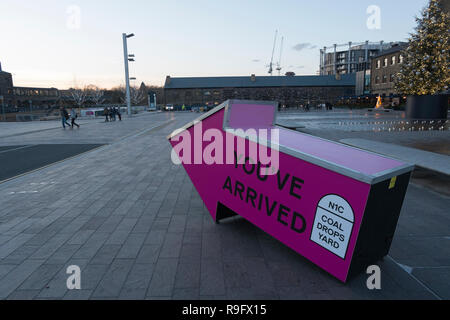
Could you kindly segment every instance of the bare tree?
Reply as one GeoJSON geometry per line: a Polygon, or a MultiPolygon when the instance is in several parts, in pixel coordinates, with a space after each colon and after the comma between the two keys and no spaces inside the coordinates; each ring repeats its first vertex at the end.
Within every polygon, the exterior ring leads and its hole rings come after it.
{"type": "MultiPolygon", "coordinates": [[[[130,86],[130,96],[131,104],[136,105],[137,105],[143,101],[147,96],[145,91],[135,86],[130,86]]],[[[126,104],[126,89],[124,86],[120,86],[119,88],[122,93],[121,101],[122,100],[124,104],[125,102],[126,104]]]]}
{"type": "Polygon", "coordinates": [[[105,101],[105,96],[104,98],[105,91],[97,86],[95,85],[90,85],[85,88],[85,89],[91,101],[96,105],[98,105],[105,101]]]}
{"type": "Polygon", "coordinates": [[[77,88],[75,89],[73,88],[69,90],[70,92],[71,98],[76,106],[77,106],[79,110],[84,103],[85,103],[87,96],[87,92],[86,88],[84,89],[77,88]]]}

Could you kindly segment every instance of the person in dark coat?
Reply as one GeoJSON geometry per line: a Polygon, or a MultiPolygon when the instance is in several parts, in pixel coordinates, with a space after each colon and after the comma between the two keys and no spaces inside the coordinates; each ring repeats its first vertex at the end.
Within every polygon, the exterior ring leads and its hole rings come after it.
{"type": "Polygon", "coordinates": [[[116,107],[116,114],[118,115],[119,121],[121,121],[121,117],[120,108],[116,107]]]}
{"type": "Polygon", "coordinates": [[[80,125],[75,122],[76,118],[77,118],[77,114],[74,108],[72,108],[70,115],[71,120],[71,124],[72,130],[75,124],[78,128],[80,128],[80,125]]]}
{"type": "Polygon", "coordinates": [[[110,117],[112,121],[116,121],[116,111],[114,107],[111,107],[110,110],[110,117]]]}
{"type": "Polygon", "coordinates": [[[63,128],[64,128],[64,130],[66,125],[70,127],[71,127],[71,123],[70,125],[67,121],[69,119],[69,115],[65,107],[61,106],[60,108],[60,112],[63,128]]]}
{"type": "Polygon", "coordinates": [[[105,122],[108,122],[109,121],[108,117],[109,119],[109,111],[107,107],[105,107],[104,110],[105,122]]]}

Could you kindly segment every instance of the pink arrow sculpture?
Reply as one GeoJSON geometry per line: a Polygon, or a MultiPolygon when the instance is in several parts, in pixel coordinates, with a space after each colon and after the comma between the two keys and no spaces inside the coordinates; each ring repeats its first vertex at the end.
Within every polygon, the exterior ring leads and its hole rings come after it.
{"type": "Polygon", "coordinates": [[[280,127],[275,125],[278,104],[274,102],[229,100],[168,136],[172,147],[172,160],[183,165],[215,222],[237,214],[291,248],[343,282],[376,262],[388,253],[395,230],[413,166],[387,157],[280,127]]]}

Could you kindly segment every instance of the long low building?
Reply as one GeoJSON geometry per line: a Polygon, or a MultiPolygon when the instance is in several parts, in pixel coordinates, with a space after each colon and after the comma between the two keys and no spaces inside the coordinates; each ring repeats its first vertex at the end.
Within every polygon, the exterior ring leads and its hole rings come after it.
{"type": "Polygon", "coordinates": [[[58,89],[54,88],[21,87],[14,86],[13,81],[12,74],[8,72],[3,71],[0,64],[0,102],[1,112],[6,111],[4,112],[30,111],[35,108],[49,107],[55,104],[59,98],[59,93],[58,89]]]}
{"type": "Polygon", "coordinates": [[[337,76],[332,75],[316,76],[258,76],[220,77],[191,77],[187,78],[167,76],[164,87],[164,94],[165,104],[193,106],[202,105],[212,106],[217,105],[228,99],[269,100],[274,100],[287,107],[297,107],[308,103],[312,104],[328,102],[333,102],[344,96],[353,96],[355,92],[355,74],[337,76]]]}

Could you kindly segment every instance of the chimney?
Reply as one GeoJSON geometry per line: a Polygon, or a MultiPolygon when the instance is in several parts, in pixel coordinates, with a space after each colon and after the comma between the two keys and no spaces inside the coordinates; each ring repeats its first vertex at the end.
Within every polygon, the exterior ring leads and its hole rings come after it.
{"type": "Polygon", "coordinates": [[[169,74],[167,77],[166,75],[166,80],[165,84],[168,85],[170,84],[171,80],[171,78],[169,74]]]}
{"type": "Polygon", "coordinates": [[[256,76],[257,75],[253,74],[251,76],[251,81],[254,82],[256,81],[256,76]]]}

